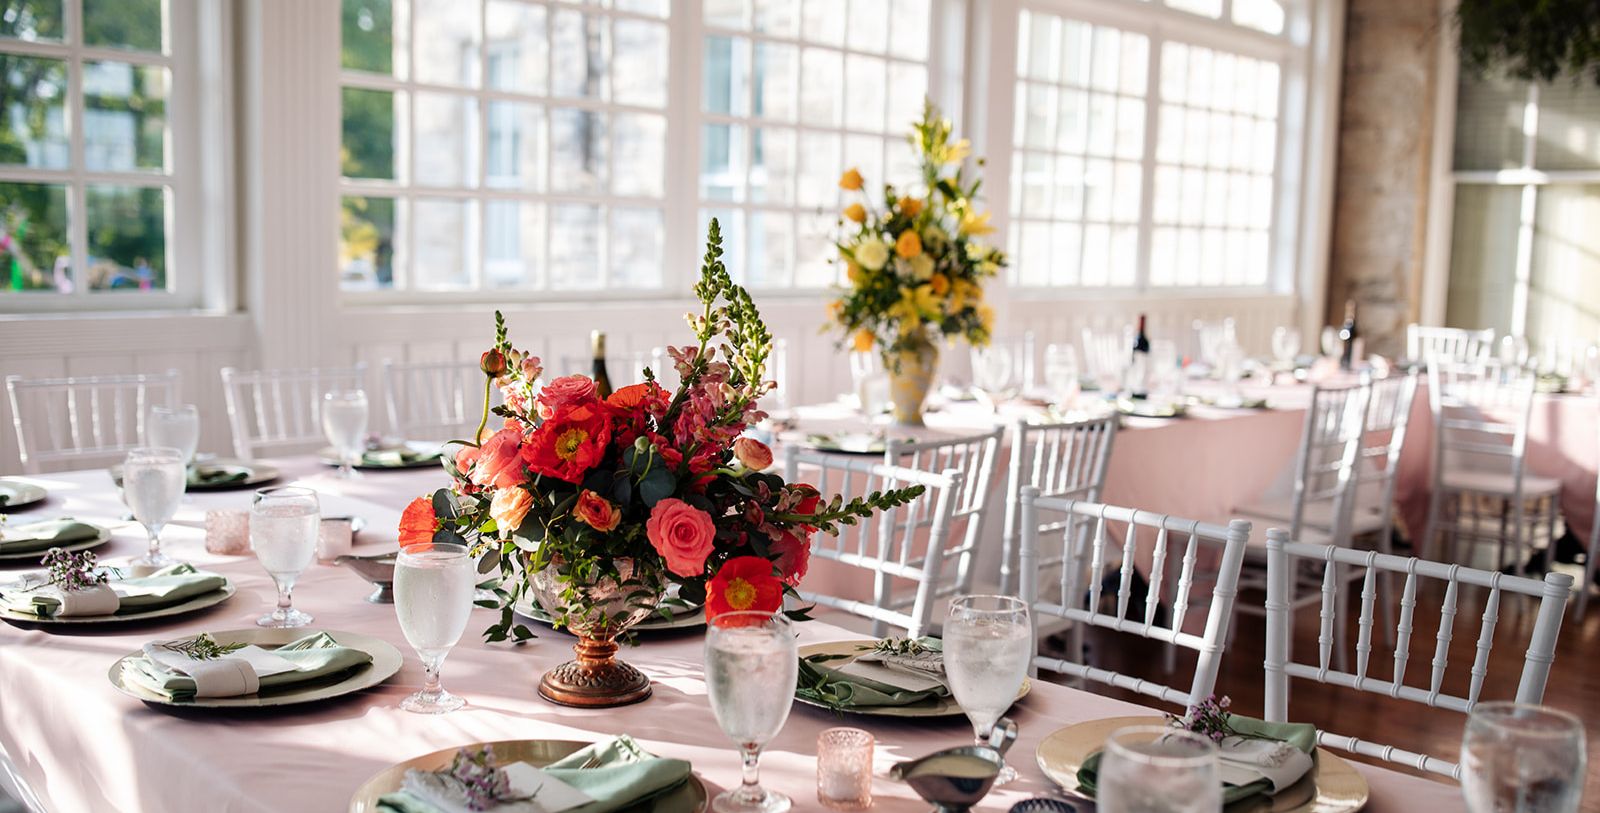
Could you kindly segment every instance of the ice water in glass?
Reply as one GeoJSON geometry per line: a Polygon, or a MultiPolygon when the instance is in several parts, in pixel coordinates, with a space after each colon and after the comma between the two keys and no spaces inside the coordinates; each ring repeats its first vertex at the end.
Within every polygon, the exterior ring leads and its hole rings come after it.
{"type": "Polygon", "coordinates": [[[358,390],[335,390],[325,394],[322,407],[322,423],[325,434],[340,459],[340,476],[348,478],[355,476],[354,465],[359,459],[364,447],[368,421],[368,402],[364,391],[358,390]]]}
{"type": "Polygon", "coordinates": [[[1579,809],[1584,783],[1586,759],[1584,728],[1575,716],[1548,707],[1502,702],[1479,703],[1471,712],[1464,732],[1461,757],[1463,793],[1471,813],[1574,813],[1579,809]]]}
{"type": "Polygon", "coordinates": [[[762,612],[725,612],[708,622],[705,651],[707,692],[713,714],[723,732],[739,746],[743,760],[743,781],[739,788],[722,793],[713,800],[713,809],[726,813],[775,813],[791,809],[790,798],[759,786],[758,766],[760,751],[781,729],[789,716],[798,676],[798,656],[792,624],[781,614],[762,612]]]}
{"type": "Polygon", "coordinates": [[[1221,783],[1217,770],[1217,745],[1208,739],[1190,732],[1162,726],[1134,726],[1114,731],[1107,740],[1097,776],[1097,804],[1108,813],[1215,813],[1222,808],[1221,783]]]}
{"type": "Polygon", "coordinates": [[[396,611],[403,634],[421,658],[425,671],[425,687],[402,701],[401,707],[407,711],[437,714],[460,708],[466,701],[442,689],[439,677],[442,661],[463,635],[473,605],[475,564],[467,547],[458,544],[429,542],[408,546],[397,557],[394,586],[396,611]]]}
{"type": "Polygon", "coordinates": [[[162,552],[160,546],[160,533],[176,512],[186,489],[187,478],[186,457],[180,449],[168,447],[140,447],[129,451],[122,468],[122,486],[124,498],[134,517],[147,530],[148,546],[146,554],[132,562],[139,569],[156,569],[172,564],[173,560],[162,552]]]}
{"type": "Polygon", "coordinates": [[[200,424],[197,408],[193,405],[186,404],[173,407],[159,406],[152,407],[146,421],[145,431],[147,443],[152,446],[174,448],[181,452],[186,465],[192,463],[199,442],[200,424]]]}
{"type": "MultiPolygon", "coordinates": [[[[1032,657],[1032,628],[1027,605],[1016,597],[992,595],[961,596],[953,601],[944,627],[943,662],[952,695],[972,723],[978,744],[985,745],[996,723],[1018,696],[1032,657]]],[[[1006,765],[995,782],[999,784],[1015,778],[1015,770],[1006,765]]]]}
{"type": "Polygon", "coordinates": [[[1080,392],[1080,374],[1077,357],[1074,347],[1069,344],[1052,344],[1047,346],[1045,353],[1044,372],[1046,386],[1054,403],[1060,408],[1069,409],[1077,402],[1080,392]]]}
{"type": "Polygon", "coordinates": [[[250,541],[258,560],[274,581],[278,590],[278,604],[274,611],[257,620],[257,625],[275,628],[290,628],[303,626],[313,621],[312,616],[292,607],[292,591],[300,575],[310,564],[314,556],[320,521],[320,503],[314,490],[297,487],[258,489],[250,512],[250,541]]]}

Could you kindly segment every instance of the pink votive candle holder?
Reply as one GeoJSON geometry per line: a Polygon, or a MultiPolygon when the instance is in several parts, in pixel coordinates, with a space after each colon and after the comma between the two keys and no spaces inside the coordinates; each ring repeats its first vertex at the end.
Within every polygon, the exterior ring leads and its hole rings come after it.
{"type": "Polygon", "coordinates": [[[857,728],[835,727],[819,733],[817,744],[817,799],[822,805],[833,810],[850,811],[866,810],[872,806],[872,782],[874,739],[869,732],[857,728]]]}
{"type": "Polygon", "coordinates": [[[316,556],[320,563],[332,563],[338,556],[351,554],[353,545],[353,526],[350,518],[324,519],[319,523],[319,533],[316,549],[316,556]]]}
{"type": "Polygon", "coordinates": [[[221,555],[247,555],[251,550],[249,536],[249,511],[245,509],[210,509],[205,514],[205,549],[210,553],[221,555]]]}

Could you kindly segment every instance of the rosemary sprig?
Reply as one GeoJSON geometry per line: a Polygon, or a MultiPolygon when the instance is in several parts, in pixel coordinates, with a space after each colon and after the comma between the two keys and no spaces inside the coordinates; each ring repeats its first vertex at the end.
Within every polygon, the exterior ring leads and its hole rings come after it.
{"type": "Polygon", "coordinates": [[[217,659],[242,649],[246,644],[238,643],[221,644],[217,642],[207,633],[202,633],[196,637],[186,641],[168,642],[161,645],[165,649],[182,654],[194,660],[208,660],[217,659]]]}
{"type": "Polygon", "coordinates": [[[857,648],[863,651],[870,651],[876,654],[887,655],[913,656],[935,651],[930,647],[924,644],[920,639],[891,637],[876,642],[871,646],[862,646],[857,648]]]}

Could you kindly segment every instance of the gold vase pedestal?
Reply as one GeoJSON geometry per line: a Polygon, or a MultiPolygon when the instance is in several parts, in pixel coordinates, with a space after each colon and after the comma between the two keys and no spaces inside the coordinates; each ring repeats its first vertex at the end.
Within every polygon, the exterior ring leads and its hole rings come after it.
{"type": "Polygon", "coordinates": [[[939,360],[939,346],[933,339],[923,339],[910,347],[897,352],[888,372],[890,377],[890,391],[893,418],[899,426],[924,426],[923,409],[934,379],[939,360]]]}
{"type": "MultiPolygon", "coordinates": [[[[616,657],[618,646],[616,638],[653,612],[659,598],[641,602],[637,597],[639,583],[628,581],[634,576],[632,560],[618,559],[615,563],[621,580],[603,579],[583,589],[590,610],[582,620],[569,615],[568,630],[579,638],[574,647],[576,658],[547,671],[540,680],[538,691],[542,698],[559,705],[587,708],[600,708],[627,705],[646,700],[652,692],[649,678],[637,669],[616,657]]],[[[560,618],[563,607],[562,588],[553,566],[531,574],[529,585],[532,596],[551,618],[560,618]]]]}

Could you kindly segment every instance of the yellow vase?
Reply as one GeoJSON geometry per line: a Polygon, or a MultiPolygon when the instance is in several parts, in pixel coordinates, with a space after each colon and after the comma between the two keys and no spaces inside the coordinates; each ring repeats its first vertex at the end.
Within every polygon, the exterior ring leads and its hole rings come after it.
{"type": "Polygon", "coordinates": [[[923,413],[924,403],[934,380],[939,358],[939,347],[934,341],[925,339],[894,354],[896,363],[890,366],[890,391],[894,420],[901,426],[924,426],[923,413]]]}

